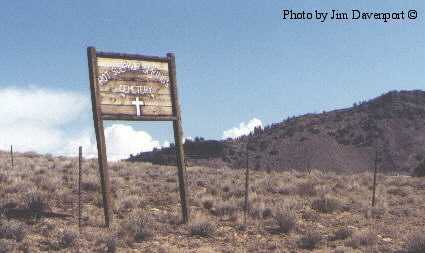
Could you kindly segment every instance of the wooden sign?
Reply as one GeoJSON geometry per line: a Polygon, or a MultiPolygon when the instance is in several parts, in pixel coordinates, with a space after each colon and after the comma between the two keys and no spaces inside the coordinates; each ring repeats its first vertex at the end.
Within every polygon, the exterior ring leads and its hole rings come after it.
{"type": "Polygon", "coordinates": [[[152,61],[120,58],[98,57],[97,62],[98,71],[97,82],[99,87],[101,111],[102,115],[106,115],[110,118],[125,116],[132,116],[137,118],[139,116],[173,116],[172,105],[172,96],[169,77],[168,61],[162,61],[158,60],[152,61]]]}
{"type": "Polygon", "coordinates": [[[107,165],[106,149],[103,124],[103,120],[167,121],[172,121],[177,154],[177,163],[183,222],[188,222],[189,216],[187,205],[185,168],[183,144],[182,139],[183,133],[181,125],[181,116],[177,90],[175,59],[174,54],[168,53],[166,57],[147,56],[139,55],[97,52],[90,46],[87,50],[88,57],[93,116],[98,150],[99,169],[102,189],[105,223],[109,228],[112,218],[111,207],[110,186],[107,165]]]}

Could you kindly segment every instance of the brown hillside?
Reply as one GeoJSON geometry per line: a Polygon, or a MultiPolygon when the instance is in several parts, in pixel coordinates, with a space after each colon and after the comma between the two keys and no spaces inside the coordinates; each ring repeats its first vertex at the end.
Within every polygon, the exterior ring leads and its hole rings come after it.
{"type": "MultiPolygon", "coordinates": [[[[288,119],[280,123],[270,125],[262,129],[257,129],[253,134],[233,140],[220,141],[221,147],[212,149],[208,154],[209,141],[188,142],[185,147],[189,163],[212,163],[204,158],[213,157],[214,164],[224,162],[229,165],[238,166],[244,163],[246,155],[245,149],[248,142],[249,150],[250,164],[257,169],[307,169],[311,168],[349,170],[362,170],[372,168],[375,157],[375,148],[379,150],[380,167],[387,172],[409,172],[418,165],[425,155],[425,91],[392,91],[369,101],[356,104],[349,108],[316,114],[308,114],[288,119]]],[[[165,149],[142,153],[131,160],[143,160],[152,162],[169,164],[174,162],[174,147],[165,149]]]]}

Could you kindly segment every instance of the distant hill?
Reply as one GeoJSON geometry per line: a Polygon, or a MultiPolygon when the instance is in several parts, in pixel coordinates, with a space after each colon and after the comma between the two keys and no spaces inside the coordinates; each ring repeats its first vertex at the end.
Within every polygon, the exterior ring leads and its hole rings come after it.
{"type": "MultiPolygon", "coordinates": [[[[254,133],[234,140],[215,141],[199,139],[185,143],[185,147],[188,163],[214,165],[242,166],[246,158],[246,146],[248,142],[250,166],[258,170],[309,169],[363,170],[372,168],[374,163],[376,147],[378,150],[380,167],[385,171],[405,173],[409,172],[423,160],[425,153],[425,92],[418,90],[413,91],[392,91],[371,100],[355,104],[349,108],[314,114],[308,114],[290,118],[279,123],[273,124],[262,129],[256,129],[254,133]]],[[[175,163],[174,147],[149,152],[145,152],[130,158],[133,162],[139,160],[162,164],[170,164],[175,163]]]]}

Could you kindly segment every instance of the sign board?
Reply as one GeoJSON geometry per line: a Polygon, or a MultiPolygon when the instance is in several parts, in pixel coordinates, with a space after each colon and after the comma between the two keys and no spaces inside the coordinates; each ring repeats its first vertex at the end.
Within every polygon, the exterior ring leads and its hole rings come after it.
{"type": "Polygon", "coordinates": [[[97,64],[98,71],[97,82],[99,87],[101,111],[102,115],[107,115],[111,117],[124,115],[129,116],[173,116],[172,105],[172,97],[169,76],[168,62],[158,61],[153,61],[119,58],[97,57],[97,64]]]}
{"type": "Polygon", "coordinates": [[[100,52],[96,52],[96,48],[90,47],[87,50],[88,57],[90,82],[93,115],[98,151],[99,168],[102,190],[105,222],[108,227],[112,218],[109,179],[107,165],[106,149],[103,124],[103,120],[164,121],[172,121],[176,147],[179,184],[182,210],[183,222],[187,223],[188,217],[185,168],[180,109],[177,92],[176,71],[174,54],[169,53],[166,57],[149,56],[100,52]]]}

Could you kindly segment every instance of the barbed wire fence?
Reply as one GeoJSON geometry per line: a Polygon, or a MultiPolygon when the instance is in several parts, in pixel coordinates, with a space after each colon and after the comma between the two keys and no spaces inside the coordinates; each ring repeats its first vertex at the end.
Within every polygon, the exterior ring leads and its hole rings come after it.
{"type": "MultiPolygon", "coordinates": [[[[78,224],[81,228],[81,215],[82,210],[81,195],[81,182],[82,164],[85,159],[97,159],[97,152],[89,151],[83,155],[82,148],[81,146],[77,148],[75,152],[59,152],[55,154],[45,153],[47,154],[38,154],[32,151],[16,151],[13,145],[10,145],[10,162],[11,170],[14,170],[17,160],[19,160],[21,156],[28,157],[39,155],[44,155],[58,157],[66,157],[78,159],[78,217],[78,224]]],[[[375,155],[372,166],[373,171],[370,171],[372,175],[371,200],[371,208],[374,209],[378,202],[376,194],[377,193],[378,177],[378,173],[380,173],[380,166],[384,157],[388,159],[393,166],[394,162],[390,153],[386,152],[386,145],[377,141],[376,140],[374,149],[375,155]]],[[[240,164],[237,166],[241,169],[245,169],[243,214],[244,224],[246,225],[248,213],[249,213],[249,192],[250,188],[249,181],[249,170],[250,166],[253,162],[252,158],[250,158],[249,145],[248,141],[240,139],[240,142],[246,142],[244,151],[245,159],[241,158],[240,164]]],[[[189,166],[189,160],[208,159],[205,155],[185,153],[185,158],[186,166],[189,166]]],[[[108,152],[108,156],[122,156],[122,153],[112,152],[108,152]]],[[[216,186],[219,182],[218,175],[219,170],[216,168],[215,178],[216,186]]],[[[310,174],[310,161],[308,161],[306,171],[310,174]]],[[[131,157],[129,154],[126,158],[120,159],[115,159],[115,161],[124,160],[131,157]]]]}

